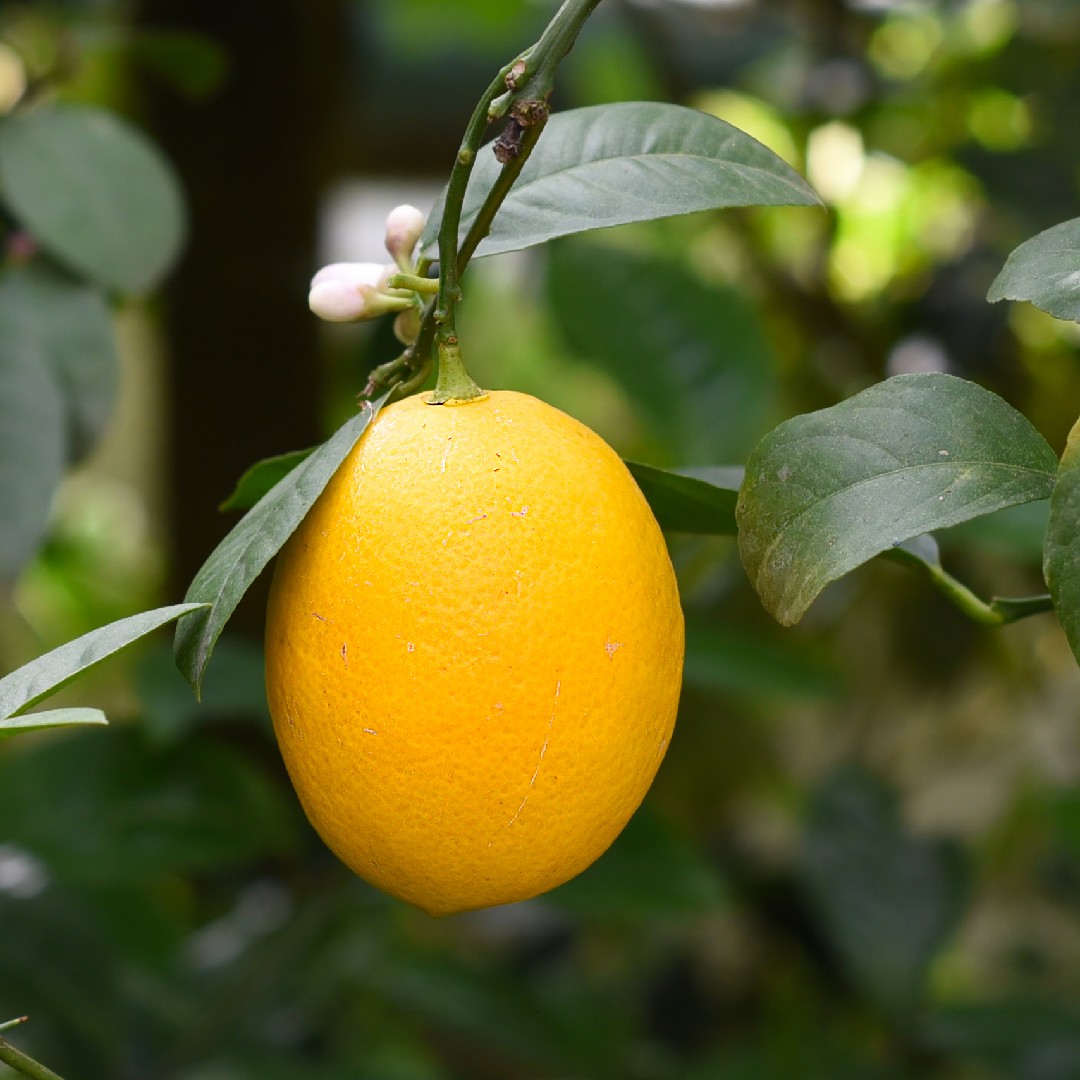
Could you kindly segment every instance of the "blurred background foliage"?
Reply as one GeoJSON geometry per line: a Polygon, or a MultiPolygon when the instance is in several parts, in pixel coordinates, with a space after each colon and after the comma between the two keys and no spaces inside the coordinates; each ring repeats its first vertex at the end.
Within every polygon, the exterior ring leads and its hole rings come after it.
{"type": "MultiPolygon", "coordinates": [[[[795,631],[774,627],[747,585],[731,540],[671,536],[689,621],[686,687],[676,738],[647,803],[608,854],[578,879],[535,902],[436,921],[378,894],[339,867],[304,822],[274,747],[263,695],[258,589],[211,662],[203,706],[195,705],[162,639],[109,664],[62,697],[110,710],[110,729],[24,736],[0,748],[0,1019],[31,1014],[14,1041],[71,1080],[460,1080],[621,1077],[644,1080],[1076,1080],[1080,1066],[1080,674],[1051,615],[992,632],[967,623],[920,579],[878,562],[831,587],[795,631]]],[[[833,403],[892,373],[946,369],[1001,392],[1060,450],[1080,402],[1080,331],[1025,305],[986,305],[986,288],[1015,244],[1076,213],[1080,197],[1080,9],[1070,0],[607,0],[565,64],[557,108],[644,97],[688,103],[742,126],[810,177],[829,209],[731,211],[616,230],[476,263],[467,281],[462,340],[480,383],[534,392],[592,425],[627,457],[664,466],[734,465],[782,417],[833,403]]],[[[446,174],[467,114],[493,71],[537,35],[553,5],[523,0],[56,1],[0,8],[0,82],[26,72],[25,104],[105,107],[165,153],[185,198],[186,246],[127,276],[66,246],[28,228],[2,159],[16,113],[0,121],[0,198],[5,208],[0,333],[13,335],[28,311],[53,326],[50,286],[81,304],[82,355],[116,351],[35,423],[56,435],[49,454],[0,460],[5,485],[29,475],[43,527],[28,538],[4,507],[0,670],[109,620],[176,598],[232,520],[216,508],[252,460],[315,443],[347,414],[369,368],[393,354],[388,326],[318,326],[303,303],[310,272],[330,259],[380,259],[382,217],[399,201],[428,206],[446,174]],[[116,341],[100,323],[107,300],[116,341]]],[[[1045,507],[1000,514],[941,536],[947,565],[985,594],[1037,591],[1045,507]]],[[[63,168],[116,184],[93,154],[76,153],[63,168]]],[[[6,432],[15,431],[9,371],[0,363],[6,432]]],[[[133,207],[122,237],[145,229],[133,207]]]]}

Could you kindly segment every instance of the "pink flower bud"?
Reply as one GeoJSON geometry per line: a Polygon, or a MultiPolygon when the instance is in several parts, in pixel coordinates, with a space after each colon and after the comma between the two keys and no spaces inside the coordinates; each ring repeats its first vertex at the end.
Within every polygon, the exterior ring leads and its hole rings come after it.
{"type": "Polygon", "coordinates": [[[348,322],[370,319],[400,308],[400,303],[382,293],[388,279],[398,268],[392,264],[362,263],[335,263],[322,268],[313,277],[309,294],[309,308],[320,317],[331,322],[348,322]]]}
{"type": "Polygon", "coordinates": [[[372,318],[378,312],[373,312],[371,301],[376,294],[375,287],[365,284],[353,284],[343,280],[332,279],[313,284],[309,294],[309,307],[312,312],[324,320],[332,322],[351,322],[372,318]]]}
{"type": "Polygon", "coordinates": [[[425,223],[425,215],[415,207],[406,204],[394,208],[386,218],[386,246],[388,251],[398,265],[404,268],[410,264],[414,249],[423,231],[425,223]]]}

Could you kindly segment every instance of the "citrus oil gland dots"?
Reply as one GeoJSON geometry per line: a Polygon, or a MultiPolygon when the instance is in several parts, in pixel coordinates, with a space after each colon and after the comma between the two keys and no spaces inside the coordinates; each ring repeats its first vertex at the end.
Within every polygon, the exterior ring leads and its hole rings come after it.
{"type": "Polygon", "coordinates": [[[616,454],[583,425],[526,394],[497,392],[447,409],[408,397],[378,414],[278,558],[267,619],[267,692],[283,757],[306,813],[329,847],[361,877],[434,915],[523,899],[553,888],[585,868],[608,847],[645,795],[670,739],[681,681],[684,629],[674,577],[662,535],[641,493],[616,454]]]}

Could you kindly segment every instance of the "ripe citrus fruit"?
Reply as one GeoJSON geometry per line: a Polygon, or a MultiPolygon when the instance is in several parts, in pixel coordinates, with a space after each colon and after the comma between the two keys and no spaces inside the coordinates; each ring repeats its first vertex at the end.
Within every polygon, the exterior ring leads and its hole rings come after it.
{"type": "Polygon", "coordinates": [[[483,399],[435,407],[416,396],[386,407],[363,435],[278,558],[269,604],[266,640],[268,698],[285,764],[309,819],[330,848],[362,878],[434,915],[525,899],[550,889],[582,871],[610,845],[641,801],[668,746],[680,692],[684,627],[674,575],[659,526],[620,458],[591,430],[532,396],[494,391],[483,399]]]}

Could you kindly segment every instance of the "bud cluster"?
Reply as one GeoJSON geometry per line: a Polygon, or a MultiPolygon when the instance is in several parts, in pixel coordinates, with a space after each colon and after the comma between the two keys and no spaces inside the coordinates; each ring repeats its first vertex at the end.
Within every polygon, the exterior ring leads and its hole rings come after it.
{"type": "Polygon", "coordinates": [[[395,275],[415,275],[414,252],[424,227],[425,219],[421,211],[409,205],[401,205],[392,210],[386,220],[386,248],[394,261],[390,263],[334,263],[319,270],[312,279],[309,295],[309,308],[319,317],[332,322],[352,322],[369,320],[391,312],[398,312],[394,328],[397,336],[404,344],[414,340],[419,330],[421,298],[414,290],[390,284],[395,275]]]}

